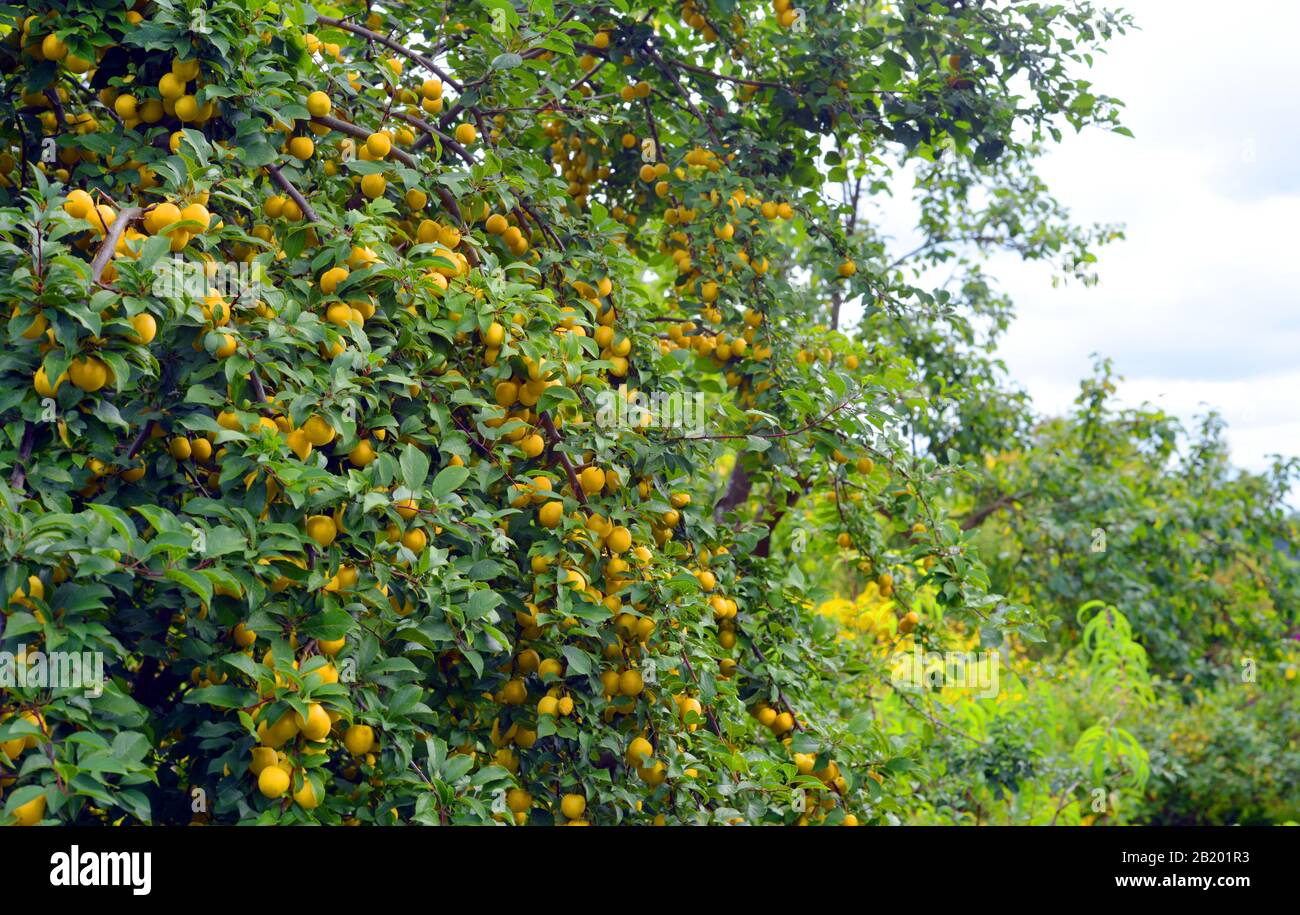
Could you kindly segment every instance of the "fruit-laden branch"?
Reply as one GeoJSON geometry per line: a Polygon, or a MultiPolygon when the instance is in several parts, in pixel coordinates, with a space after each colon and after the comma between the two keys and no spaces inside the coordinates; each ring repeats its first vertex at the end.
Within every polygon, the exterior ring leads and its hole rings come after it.
{"type": "MultiPolygon", "coordinates": [[[[464,146],[434,125],[412,114],[381,106],[375,101],[363,95],[355,95],[355,99],[382,113],[384,119],[391,116],[403,121],[423,132],[413,145],[416,150],[426,145],[435,136],[445,148],[450,150],[468,164],[473,165],[475,160],[464,146]]],[[[329,125],[340,131],[362,139],[367,138],[369,134],[355,125],[328,116],[312,117],[320,123],[329,125]]],[[[390,152],[395,156],[415,168],[415,161],[405,153],[395,147],[390,152]]]]}
{"type": "MultiPolygon", "coordinates": [[[[793,730],[798,731],[803,730],[799,715],[782,690],[779,683],[772,679],[769,672],[769,678],[776,689],[778,702],[791,716],[793,723],[793,730]]],[[[757,659],[765,668],[769,667],[768,660],[755,640],[751,635],[750,644],[757,659]]],[[[776,610],[768,604],[768,609],[775,614],[776,610]]]]}
{"type": "Polygon", "coordinates": [[[424,135],[417,139],[414,148],[421,148],[429,143],[433,138],[437,138],[442,147],[451,151],[469,165],[474,165],[475,161],[471,153],[453,137],[427,121],[405,112],[391,112],[396,117],[424,132],[424,135]]]}
{"type": "Polygon", "coordinates": [[[558,446],[563,442],[548,412],[542,412],[539,420],[552,444],[552,453],[562,466],[566,473],[571,487],[580,503],[585,506],[587,502],[585,494],[578,480],[576,472],[569,458],[558,446]]]}
{"type": "MultiPolygon", "coordinates": [[[[702,703],[703,708],[710,728],[719,738],[723,737],[722,732],[710,705],[702,703]]],[[[697,689],[701,688],[699,680],[693,668],[685,651],[681,653],[681,659],[688,675],[696,685],[697,689]]]]}
{"type": "Polygon", "coordinates": [[[61,127],[68,123],[67,118],[62,105],[62,101],[56,91],[52,88],[48,88],[44,90],[44,94],[56,114],[57,122],[61,127]]]}
{"type": "MultiPolygon", "coordinates": [[[[372,134],[369,130],[341,119],[326,115],[312,116],[313,122],[360,140],[364,141],[372,134]]],[[[418,168],[418,161],[408,153],[393,146],[388,153],[395,159],[412,168],[418,168]]]]}
{"type": "Polygon", "coordinates": [[[460,93],[464,85],[446,73],[430,58],[388,37],[365,28],[333,17],[318,15],[316,20],[324,25],[337,27],[383,45],[411,59],[435,74],[460,93]]]}
{"type": "MultiPolygon", "coordinates": [[[[461,144],[421,119],[399,112],[390,114],[426,132],[415,143],[414,148],[421,148],[424,140],[436,135],[444,146],[463,158],[468,164],[473,164],[474,160],[461,144]]],[[[370,134],[366,129],[346,121],[328,116],[313,116],[314,121],[357,139],[366,140],[370,134]]],[[[434,190],[444,208],[463,229],[468,225],[457,202],[448,189],[440,184],[435,183],[434,190]]],[[[394,147],[389,151],[396,159],[413,168],[419,168],[417,160],[409,154],[394,147]]],[[[473,266],[478,266],[479,262],[473,248],[467,248],[465,254],[467,261],[473,266]]],[[[357,97],[368,102],[362,95],[357,97]]]]}
{"type": "Polygon", "coordinates": [[[270,164],[264,166],[272,178],[298,206],[307,220],[313,223],[321,223],[321,219],[298,189],[291,184],[276,165],[270,164]]]}
{"type": "Polygon", "coordinates": [[[98,284],[104,271],[114,255],[117,245],[130,222],[139,217],[143,211],[138,207],[129,207],[119,213],[111,225],[107,226],[105,237],[91,264],[91,282],[98,284]]]}

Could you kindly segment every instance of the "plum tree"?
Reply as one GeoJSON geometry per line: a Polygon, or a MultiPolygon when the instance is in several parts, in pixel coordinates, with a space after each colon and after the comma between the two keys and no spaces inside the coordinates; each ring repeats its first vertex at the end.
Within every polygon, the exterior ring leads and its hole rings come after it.
{"type": "MultiPolygon", "coordinates": [[[[950,294],[913,285],[859,211],[907,166],[937,173],[921,211],[933,258],[958,240],[1083,264],[1094,235],[1070,229],[1032,175],[1032,157],[1065,126],[1117,129],[1116,106],[1076,73],[1127,20],[1085,3],[1060,6],[699,0],[652,8],[638,3],[220,4],[70,2],[0,7],[0,289],[10,313],[0,370],[3,642],[34,652],[101,652],[108,677],[98,698],[32,684],[7,689],[0,731],[4,818],[19,822],[621,823],[828,823],[884,822],[908,803],[892,785],[905,753],[833,689],[852,652],[809,606],[806,578],[772,552],[774,529],[802,499],[831,505],[884,593],[933,593],[934,613],[902,619],[920,634],[949,622],[1021,631],[1035,622],[1027,607],[998,598],[947,501],[954,465],[912,451],[902,418],[932,417],[923,434],[975,455],[939,393],[938,339],[914,332],[920,316],[954,307],[950,294]],[[634,402],[647,391],[706,404],[697,428],[672,409],[596,412],[602,396],[634,402]],[[841,331],[842,307],[864,311],[863,333],[841,331]],[[979,189],[991,190],[998,207],[976,213],[979,189]]],[[[971,278],[966,297],[992,312],[998,298],[971,278]]],[[[964,405],[982,393],[975,383],[941,391],[964,405]]]]}

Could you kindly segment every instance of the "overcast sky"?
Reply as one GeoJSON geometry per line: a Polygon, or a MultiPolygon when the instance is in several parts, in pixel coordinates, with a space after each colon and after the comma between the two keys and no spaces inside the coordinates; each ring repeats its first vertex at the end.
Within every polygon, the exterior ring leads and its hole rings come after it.
{"type": "Polygon", "coordinates": [[[1234,462],[1246,469],[1262,469],[1271,453],[1300,455],[1300,196],[1300,71],[1295,44],[1300,31],[1300,0],[1238,0],[1230,4],[1200,0],[1130,0],[1113,4],[1133,13],[1140,28],[1115,41],[1090,73],[1097,91],[1125,101],[1124,123],[1136,134],[1132,139],[1095,130],[1069,136],[1040,162],[1039,173],[1079,222],[1124,222],[1128,239],[1099,249],[1099,285],[1052,288],[1049,269],[1000,256],[988,270],[1016,300],[1017,316],[1000,348],[1013,380],[1027,387],[1040,413],[1067,411],[1097,353],[1113,357],[1124,402],[1156,404],[1188,421],[1212,407],[1225,416],[1234,462]]]}

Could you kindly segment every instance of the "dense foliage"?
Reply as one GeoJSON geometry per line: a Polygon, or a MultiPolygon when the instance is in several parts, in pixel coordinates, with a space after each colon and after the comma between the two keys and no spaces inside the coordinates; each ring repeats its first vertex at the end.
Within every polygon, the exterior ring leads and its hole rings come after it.
{"type": "Polygon", "coordinates": [[[1066,128],[1119,130],[1118,105],[1086,80],[1088,62],[1129,20],[1089,4],[688,0],[668,6],[547,0],[329,6],[265,0],[75,0],[0,6],[0,292],[9,319],[0,364],[1,645],[27,673],[59,652],[103,657],[103,695],[31,682],[3,689],[0,773],[4,819],[21,823],[854,823],[1085,820],[1091,788],[1132,822],[1128,794],[1177,820],[1222,793],[1222,817],[1285,815],[1247,789],[1189,778],[1173,750],[1147,749],[1145,711],[1218,686],[1243,650],[1276,682],[1294,620],[1295,562],[1284,551],[1289,464],[1265,478],[1233,474],[1213,425],[1185,450],[1168,417],[1107,406],[1108,375],[1087,383],[1077,415],[1040,423],[1006,381],[993,349],[1012,309],[982,265],[994,251],[1051,262],[1063,280],[1092,282],[1096,247],[1120,237],[1115,226],[1075,227],[1033,171],[1033,159],[1066,128]],[[1000,646],[1039,701],[961,699],[948,708],[891,684],[891,651],[1000,646]],[[913,173],[924,245],[894,258],[868,207],[913,173]],[[836,584],[867,595],[850,623],[818,606],[836,584]],[[1178,797],[1167,808],[1147,797],[1157,781],[1178,797]]]}

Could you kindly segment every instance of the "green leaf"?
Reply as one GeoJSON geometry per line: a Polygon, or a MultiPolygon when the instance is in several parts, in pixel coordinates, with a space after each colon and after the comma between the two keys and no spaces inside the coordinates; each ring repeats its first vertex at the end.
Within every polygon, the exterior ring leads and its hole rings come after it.
{"type": "Polygon", "coordinates": [[[418,490],[422,488],[427,477],[430,465],[429,457],[420,449],[413,445],[407,445],[400,458],[399,463],[403,478],[407,486],[413,490],[418,490]]]}
{"type": "Polygon", "coordinates": [[[442,469],[435,478],[429,489],[429,497],[435,501],[440,500],[461,486],[468,477],[470,472],[467,467],[453,465],[442,469]]]}

